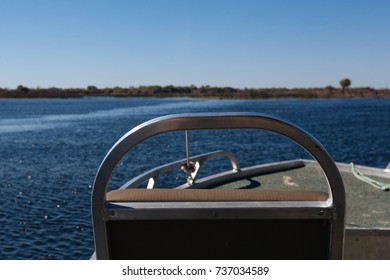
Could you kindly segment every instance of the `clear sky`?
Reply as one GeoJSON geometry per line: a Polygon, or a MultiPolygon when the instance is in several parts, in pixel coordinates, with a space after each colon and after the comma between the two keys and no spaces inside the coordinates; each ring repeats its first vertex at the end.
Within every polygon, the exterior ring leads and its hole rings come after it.
{"type": "Polygon", "coordinates": [[[338,86],[341,78],[351,78],[353,87],[367,86],[378,88],[390,88],[390,0],[252,0],[74,0],[0,0],[0,88],[14,88],[19,85],[31,87],[85,87],[89,85],[100,87],[152,85],[201,85],[243,87],[311,87],[338,86]]]}

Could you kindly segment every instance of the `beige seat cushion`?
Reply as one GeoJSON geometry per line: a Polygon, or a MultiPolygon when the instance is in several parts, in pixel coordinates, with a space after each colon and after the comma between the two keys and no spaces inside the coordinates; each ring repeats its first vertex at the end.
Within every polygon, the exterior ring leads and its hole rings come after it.
{"type": "Polygon", "coordinates": [[[280,190],[258,189],[175,189],[124,189],[122,190],[115,190],[108,193],[106,199],[110,202],[212,202],[221,201],[225,202],[232,201],[326,201],[328,198],[328,194],[320,191],[304,190],[280,190]]]}

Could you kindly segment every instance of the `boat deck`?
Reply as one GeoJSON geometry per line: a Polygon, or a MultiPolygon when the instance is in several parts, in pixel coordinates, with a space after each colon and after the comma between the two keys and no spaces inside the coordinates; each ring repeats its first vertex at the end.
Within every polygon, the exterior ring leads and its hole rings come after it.
{"type": "MultiPolygon", "coordinates": [[[[346,193],[346,203],[347,207],[346,222],[347,228],[355,227],[364,228],[390,228],[390,192],[377,189],[369,184],[358,179],[352,174],[350,169],[347,170],[348,166],[343,166],[340,171],[344,182],[346,193]]],[[[305,165],[304,167],[272,173],[268,173],[258,176],[253,177],[226,184],[218,188],[235,188],[250,189],[254,188],[275,189],[307,189],[327,191],[327,183],[321,169],[318,165],[310,163],[305,165]]],[[[368,177],[383,183],[390,184],[390,173],[388,178],[373,176],[368,177]]]]}

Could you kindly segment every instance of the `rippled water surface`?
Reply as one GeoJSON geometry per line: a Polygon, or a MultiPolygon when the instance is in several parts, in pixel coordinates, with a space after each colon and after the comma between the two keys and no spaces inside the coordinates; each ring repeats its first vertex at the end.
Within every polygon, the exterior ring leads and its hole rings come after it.
{"type": "MultiPolygon", "coordinates": [[[[215,112],[246,111],[270,114],[290,121],[310,132],[322,143],[335,160],[373,166],[385,167],[390,159],[390,99],[308,100],[234,100],[144,99],[85,98],[81,99],[40,99],[0,100],[0,223],[0,259],[88,259],[93,251],[93,240],[90,207],[91,186],[98,167],[109,148],[125,133],[134,126],[152,118],[168,114],[195,112],[215,112]]],[[[216,133],[204,132],[190,132],[191,152],[196,153],[209,152],[218,149],[227,149],[235,153],[243,166],[251,164],[306,156],[302,151],[284,140],[276,140],[275,136],[258,132],[246,131],[221,131],[216,133]]],[[[126,157],[118,168],[110,186],[117,186],[136,174],[152,167],[154,163],[159,164],[185,156],[184,135],[180,133],[172,133],[146,142],[126,157]]]]}

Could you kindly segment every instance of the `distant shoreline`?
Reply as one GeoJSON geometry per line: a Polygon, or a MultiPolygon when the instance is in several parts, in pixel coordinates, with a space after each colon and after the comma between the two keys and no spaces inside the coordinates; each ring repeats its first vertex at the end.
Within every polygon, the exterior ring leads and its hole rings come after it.
{"type": "Polygon", "coordinates": [[[218,87],[204,86],[200,87],[190,86],[145,86],[124,88],[118,87],[100,89],[94,86],[89,86],[85,89],[79,88],[64,89],[58,88],[37,88],[31,89],[23,86],[19,86],[15,89],[4,89],[0,88],[0,98],[65,98],[98,97],[142,97],[163,98],[176,97],[199,98],[222,99],[263,99],[296,98],[306,99],[317,98],[390,98],[390,89],[356,88],[349,88],[343,91],[342,89],[329,86],[322,88],[295,88],[291,89],[285,88],[250,88],[240,89],[228,87],[218,87]]]}

